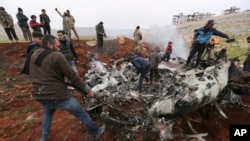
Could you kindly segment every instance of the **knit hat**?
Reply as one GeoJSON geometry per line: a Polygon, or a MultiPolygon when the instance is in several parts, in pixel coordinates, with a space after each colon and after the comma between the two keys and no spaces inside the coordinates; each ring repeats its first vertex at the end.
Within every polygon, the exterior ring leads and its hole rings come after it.
{"type": "Polygon", "coordinates": [[[1,10],[5,11],[5,8],[1,6],[0,9],[1,10]]]}
{"type": "Polygon", "coordinates": [[[23,11],[23,9],[19,7],[18,10],[18,12],[23,11]]]}

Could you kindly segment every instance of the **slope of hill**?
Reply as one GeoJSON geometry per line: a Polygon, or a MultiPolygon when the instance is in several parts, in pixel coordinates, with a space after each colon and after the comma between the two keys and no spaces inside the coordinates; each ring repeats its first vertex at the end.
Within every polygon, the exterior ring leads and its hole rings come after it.
{"type": "MultiPolygon", "coordinates": [[[[234,42],[229,44],[225,42],[224,43],[225,39],[218,37],[212,37],[219,41],[219,44],[217,44],[214,50],[218,50],[216,48],[221,48],[225,47],[228,49],[229,57],[230,58],[237,57],[238,55],[241,61],[241,62],[245,60],[245,53],[248,45],[247,44],[246,39],[250,34],[250,12],[245,12],[241,13],[238,13],[212,17],[215,21],[217,23],[213,26],[217,29],[227,34],[232,38],[234,38],[237,40],[234,42]]],[[[184,38],[189,45],[192,39],[194,29],[200,28],[206,24],[206,21],[201,21],[199,22],[192,22],[180,25],[178,25],[177,29],[180,35],[181,34],[184,38]]]]}

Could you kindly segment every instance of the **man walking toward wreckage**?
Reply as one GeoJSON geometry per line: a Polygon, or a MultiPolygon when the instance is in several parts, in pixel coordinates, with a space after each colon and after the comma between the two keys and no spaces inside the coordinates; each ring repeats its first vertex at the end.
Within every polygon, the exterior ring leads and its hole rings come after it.
{"type": "Polygon", "coordinates": [[[206,46],[212,35],[219,36],[225,38],[229,40],[231,40],[228,36],[228,35],[223,33],[219,31],[214,28],[213,27],[215,23],[214,20],[210,19],[212,20],[208,20],[206,25],[203,27],[197,30],[197,31],[193,38],[193,43],[192,48],[189,55],[187,59],[186,65],[184,66],[188,66],[193,56],[198,52],[197,58],[196,61],[195,67],[198,67],[200,63],[202,55],[206,47],[206,46]]]}
{"type": "Polygon", "coordinates": [[[79,61],[76,53],[72,43],[70,40],[71,39],[67,39],[65,31],[61,30],[57,31],[58,38],[60,42],[60,52],[65,56],[68,61],[68,62],[72,68],[76,73],[78,73],[76,65],[76,63],[79,63],[79,61]]]}
{"type": "Polygon", "coordinates": [[[42,120],[42,125],[41,130],[40,141],[48,141],[50,131],[54,113],[55,113],[56,109],[60,109],[68,111],[81,121],[89,131],[95,138],[100,138],[103,133],[105,129],[105,124],[100,128],[97,127],[88,114],[74,97],[72,97],[64,81],[64,77],[66,77],[70,80],[73,87],[84,93],[87,93],[90,97],[94,97],[94,93],[88,85],[79,77],[77,75],[70,66],[67,61],[63,54],[59,52],[60,50],[60,44],[58,40],[54,36],[50,35],[45,35],[42,40],[42,46],[34,52],[29,61],[29,70],[32,80],[32,94],[35,100],[42,104],[45,110],[42,120]]]}

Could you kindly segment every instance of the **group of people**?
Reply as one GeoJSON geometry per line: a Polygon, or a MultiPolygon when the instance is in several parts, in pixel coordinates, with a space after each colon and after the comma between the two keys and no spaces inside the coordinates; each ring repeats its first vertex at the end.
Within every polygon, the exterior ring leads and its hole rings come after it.
{"type": "MultiPolygon", "coordinates": [[[[165,53],[162,57],[159,53],[160,49],[157,47],[150,53],[149,60],[147,60],[137,55],[127,55],[128,57],[125,56],[124,61],[130,61],[137,70],[138,75],[139,73],[141,74],[139,80],[138,89],[139,93],[142,93],[143,80],[145,79],[146,83],[150,81],[151,85],[153,82],[154,75],[155,77],[156,82],[159,77],[158,70],[158,64],[162,61],[164,61],[169,62],[171,53],[172,53],[173,48],[172,47],[173,42],[169,41],[165,51],[165,53]],[[150,72],[150,79],[147,78],[147,73],[150,72]]],[[[199,67],[202,58],[204,58],[205,57],[201,55],[205,52],[205,56],[207,53],[207,58],[211,60],[211,52],[215,45],[215,40],[212,38],[211,40],[212,35],[217,36],[231,40],[228,35],[214,28],[213,27],[215,23],[214,20],[208,20],[205,26],[195,30],[191,49],[185,65],[183,66],[185,67],[189,66],[189,64],[192,58],[197,54],[195,65],[194,67],[199,67]]],[[[215,58],[216,61],[221,60],[226,61],[227,59],[227,52],[225,48],[221,49],[221,50],[214,52],[215,58]]],[[[139,43],[142,38],[142,35],[140,31],[140,26],[137,26],[134,32],[135,46],[138,46],[139,43]]],[[[249,61],[250,56],[247,60],[249,61]]]]}
{"type": "MultiPolygon", "coordinates": [[[[22,73],[30,75],[32,79],[32,94],[35,100],[42,104],[45,110],[43,115],[42,122],[40,141],[48,141],[50,131],[53,117],[56,109],[62,109],[68,111],[81,121],[95,138],[100,138],[105,129],[105,125],[98,127],[97,126],[85,110],[79,103],[70,93],[67,86],[70,85],[83,93],[88,94],[91,98],[95,95],[92,89],[78,75],[75,62],[79,64],[79,61],[73,46],[70,40],[67,40],[67,34],[70,38],[71,29],[79,40],[79,37],[74,26],[75,21],[69,10],[61,14],[56,7],[56,10],[63,19],[63,30],[58,30],[57,33],[58,39],[50,33],[50,19],[43,8],[40,17],[40,23],[36,23],[36,16],[32,14],[31,19],[28,25],[28,18],[23,13],[22,9],[18,7],[17,19],[26,40],[32,41],[27,50],[27,58],[22,73]],[[32,35],[29,30],[29,25],[33,30],[32,35]],[[40,27],[43,27],[44,30],[42,35],[40,27]]],[[[135,54],[130,54],[124,57],[122,61],[130,61],[136,69],[138,74],[140,74],[138,88],[139,95],[143,93],[143,81],[145,78],[147,83],[157,82],[159,77],[158,68],[159,63],[163,60],[167,62],[170,60],[170,56],[172,52],[172,46],[173,42],[169,41],[163,58],[159,53],[161,49],[158,47],[154,48],[150,55],[148,60],[135,54]],[[147,78],[147,73],[150,73],[150,79],[147,78]],[[154,81],[154,76],[156,77],[154,81]]],[[[210,57],[211,51],[214,46],[213,40],[209,43],[211,36],[214,35],[229,39],[229,36],[213,28],[214,20],[209,20],[205,26],[196,30],[193,40],[192,48],[188,57],[186,65],[189,65],[192,57],[197,53],[196,66],[199,66],[204,51],[207,46],[208,57],[210,57]]],[[[13,18],[7,13],[3,7],[0,7],[0,20],[10,40],[18,40],[13,25],[13,18]]],[[[102,20],[96,26],[96,31],[99,52],[103,52],[103,39],[106,35],[102,20]]],[[[135,44],[137,47],[142,39],[142,35],[140,31],[140,26],[137,26],[134,32],[135,44]]],[[[250,71],[250,51],[248,50],[247,54],[248,56],[245,62],[246,70],[250,71]]],[[[247,37],[248,43],[250,43],[250,37],[247,37]]]]}
{"type": "MultiPolygon", "coordinates": [[[[45,9],[42,9],[41,12],[43,12],[39,15],[40,21],[39,23],[37,20],[37,16],[35,15],[31,15],[30,18],[30,22],[28,17],[24,14],[23,9],[19,7],[18,10],[17,8],[18,12],[16,15],[17,21],[18,19],[18,24],[21,29],[23,36],[26,41],[32,41],[32,37],[30,29],[30,27],[33,31],[42,33],[43,35],[51,34],[51,28],[50,23],[51,21],[45,9]],[[41,28],[43,29],[43,33],[42,32],[41,28]]],[[[10,41],[18,41],[18,38],[15,31],[13,19],[11,15],[6,11],[4,7],[0,7],[0,23],[4,29],[10,41]]],[[[79,41],[79,37],[75,28],[75,20],[73,16],[71,15],[69,10],[65,10],[67,11],[62,14],[59,12],[57,8],[56,7],[56,11],[63,19],[63,28],[62,28],[67,35],[71,40],[71,30],[73,31],[77,39],[79,41]]]]}

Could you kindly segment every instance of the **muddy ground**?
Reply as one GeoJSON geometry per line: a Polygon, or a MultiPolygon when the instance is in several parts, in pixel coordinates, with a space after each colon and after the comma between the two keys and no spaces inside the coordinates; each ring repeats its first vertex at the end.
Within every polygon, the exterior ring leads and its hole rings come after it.
{"type": "MultiPolygon", "coordinates": [[[[20,73],[24,63],[26,55],[27,42],[23,43],[1,43],[0,46],[0,141],[38,141],[39,139],[41,120],[43,112],[42,106],[33,99],[31,95],[31,86],[29,77],[20,73]]],[[[175,123],[173,128],[173,132],[179,134],[191,134],[193,133],[187,125],[187,118],[191,121],[193,128],[199,133],[209,133],[205,138],[206,141],[229,141],[229,128],[230,124],[250,124],[249,115],[250,117],[250,108],[244,107],[237,105],[229,105],[222,107],[225,113],[228,117],[227,119],[223,118],[218,112],[213,105],[206,105],[200,109],[189,114],[184,117],[175,118],[175,123]]],[[[121,57],[127,52],[134,48],[134,43],[132,40],[125,38],[125,43],[120,45],[117,39],[105,41],[105,52],[101,54],[97,52],[97,48],[88,46],[84,40],[74,41],[75,48],[79,58],[80,62],[78,66],[79,75],[83,77],[89,66],[87,62],[88,60],[88,53],[93,53],[98,55],[101,61],[106,62],[108,67],[112,61],[121,57]]],[[[49,141],[89,141],[94,140],[85,127],[81,125],[79,121],[66,111],[58,110],[54,117],[49,141]]],[[[101,139],[103,141],[117,141],[117,136],[112,128],[108,127],[101,139]]],[[[85,96],[75,90],[71,90],[73,95],[84,105],[85,96]]],[[[137,141],[150,140],[146,138],[145,132],[141,131],[135,140],[137,141]]],[[[249,95],[241,95],[243,103],[250,105],[250,99],[249,95]]],[[[104,123],[96,116],[96,113],[90,113],[96,123],[100,125],[104,123]]],[[[144,55],[146,57],[152,45],[145,45],[143,57],[144,55]]],[[[176,138],[172,141],[180,141],[185,140],[184,138],[176,138]]],[[[160,140],[157,135],[153,140],[157,141],[160,140]]],[[[194,141],[197,139],[192,139],[190,140],[194,141]]]]}

